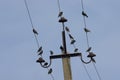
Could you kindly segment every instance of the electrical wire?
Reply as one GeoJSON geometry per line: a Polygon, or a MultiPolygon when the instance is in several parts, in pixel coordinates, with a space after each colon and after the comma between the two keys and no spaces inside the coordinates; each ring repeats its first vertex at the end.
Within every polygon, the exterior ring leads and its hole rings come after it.
{"type": "MultiPolygon", "coordinates": [[[[27,10],[29,18],[31,25],[32,29],[35,29],[33,23],[32,18],[30,14],[30,13],[27,2],[28,1],[24,0],[25,6],[27,10]]],[[[34,32],[34,35],[38,48],[40,47],[38,39],[36,34],[34,32]]],[[[50,74],[52,79],[53,80],[55,80],[53,74],[50,74]]],[[[41,57],[43,56],[41,55],[40,55],[41,57]]],[[[48,67],[47,69],[49,70],[48,67]]]]}
{"type": "Polygon", "coordinates": [[[59,12],[61,12],[61,10],[60,1],[58,0],[57,1],[59,12]]]}
{"type": "MultiPolygon", "coordinates": [[[[100,80],[101,80],[101,77],[97,69],[97,67],[96,67],[94,62],[92,62],[95,70],[99,79],[100,80]]],[[[86,31],[86,34],[87,46],[89,49],[89,42],[88,33],[86,31]]],[[[83,18],[85,28],[87,28],[86,19],[84,15],[83,18]]],[[[82,11],[84,11],[84,5],[83,0],[81,0],[82,11]]]]}
{"type": "MultiPolygon", "coordinates": [[[[24,0],[25,6],[27,10],[29,19],[31,24],[32,29],[35,29],[33,23],[32,18],[30,14],[30,13],[27,2],[28,1],[24,0]]],[[[40,47],[38,39],[35,33],[34,34],[34,35],[38,48],[40,47]]]]}
{"type": "Polygon", "coordinates": [[[92,62],[96,72],[98,76],[99,80],[103,80],[102,79],[96,66],[94,62],[92,62]]]}

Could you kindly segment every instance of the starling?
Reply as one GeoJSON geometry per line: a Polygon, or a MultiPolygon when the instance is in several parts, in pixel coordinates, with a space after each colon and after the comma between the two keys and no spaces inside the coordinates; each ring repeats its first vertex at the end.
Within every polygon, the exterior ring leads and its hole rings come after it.
{"type": "Polygon", "coordinates": [[[69,35],[70,39],[74,39],[72,35],[70,33],[69,35]]]}
{"type": "Polygon", "coordinates": [[[37,52],[40,52],[42,49],[42,45],[38,50],[37,52]]]}
{"type": "Polygon", "coordinates": [[[45,61],[44,66],[47,66],[49,64],[46,62],[45,61]]]}
{"type": "Polygon", "coordinates": [[[61,51],[65,50],[64,49],[62,45],[60,47],[61,51]]]}
{"type": "Polygon", "coordinates": [[[33,27],[33,33],[38,35],[38,33],[33,27]]]}
{"type": "Polygon", "coordinates": [[[77,52],[78,50],[78,48],[75,48],[74,52],[77,52]]]}
{"type": "Polygon", "coordinates": [[[83,11],[82,10],[82,15],[88,18],[88,15],[83,11]]]}
{"type": "Polygon", "coordinates": [[[51,67],[48,72],[48,74],[51,74],[53,70],[52,69],[51,67]]]}
{"type": "Polygon", "coordinates": [[[75,44],[73,43],[77,42],[73,39],[71,42],[71,44],[75,44]]]}
{"type": "Polygon", "coordinates": [[[38,55],[42,55],[43,54],[43,50],[41,50],[38,55]]]}
{"type": "Polygon", "coordinates": [[[84,27],[84,31],[87,32],[91,32],[89,29],[85,28],[84,27]]]}
{"type": "Polygon", "coordinates": [[[54,54],[52,50],[50,50],[50,54],[53,55],[54,54]]]}
{"type": "Polygon", "coordinates": [[[89,47],[86,51],[86,52],[90,52],[92,48],[93,47],[89,47]]]}
{"type": "Polygon", "coordinates": [[[59,12],[58,17],[61,17],[63,14],[63,12],[59,12]]]}
{"type": "Polygon", "coordinates": [[[66,31],[69,32],[70,32],[69,28],[67,27],[65,27],[66,31]]]}

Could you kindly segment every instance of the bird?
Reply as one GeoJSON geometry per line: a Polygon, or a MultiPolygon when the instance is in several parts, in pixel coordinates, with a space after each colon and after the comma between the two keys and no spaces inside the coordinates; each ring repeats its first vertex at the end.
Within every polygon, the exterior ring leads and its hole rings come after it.
{"type": "Polygon", "coordinates": [[[77,41],[73,39],[72,41],[71,39],[71,44],[73,44],[77,41]]]}
{"type": "Polygon", "coordinates": [[[61,17],[63,14],[62,10],[60,13],[59,11],[58,17],[61,17]]]}
{"type": "Polygon", "coordinates": [[[72,35],[70,34],[69,33],[69,38],[72,39],[74,39],[72,35]]]}
{"type": "Polygon", "coordinates": [[[62,45],[60,47],[61,51],[65,50],[64,49],[62,45]]]}
{"type": "Polygon", "coordinates": [[[84,27],[84,31],[87,32],[91,32],[89,29],[85,28],[84,27]]]}
{"type": "Polygon", "coordinates": [[[44,66],[47,66],[49,64],[46,62],[45,61],[44,66]]]}
{"type": "Polygon", "coordinates": [[[88,15],[83,11],[82,10],[82,15],[88,18],[88,15]]]}
{"type": "Polygon", "coordinates": [[[53,55],[54,54],[52,50],[50,50],[50,54],[53,55]]]}
{"type": "Polygon", "coordinates": [[[39,48],[37,52],[40,52],[42,50],[42,46],[40,47],[39,48]]]}
{"type": "Polygon", "coordinates": [[[75,47],[74,52],[77,52],[78,50],[78,48],[76,48],[75,47]]]}
{"type": "Polygon", "coordinates": [[[33,27],[33,33],[38,35],[38,33],[33,27]]]}
{"type": "Polygon", "coordinates": [[[51,74],[53,70],[52,69],[51,67],[48,72],[48,74],[51,74]]]}
{"type": "Polygon", "coordinates": [[[42,55],[43,54],[43,50],[41,50],[38,54],[38,55],[42,55]]]}
{"type": "Polygon", "coordinates": [[[90,52],[92,48],[93,47],[89,47],[86,51],[86,52],[90,52]]]}
{"type": "Polygon", "coordinates": [[[67,32],[70,32],[69,28],[66,26],[65,28],[67,32]]]}

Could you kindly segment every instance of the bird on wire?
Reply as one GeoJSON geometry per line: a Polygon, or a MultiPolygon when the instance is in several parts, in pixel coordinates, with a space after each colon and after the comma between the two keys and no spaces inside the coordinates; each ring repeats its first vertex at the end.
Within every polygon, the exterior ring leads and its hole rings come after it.
{"type": "Polygon", "coordinates": [[[37,35],[38,35],[38,33],[33,27],[33,33],[37,35]]]}
{"type": "Polygon", "coordinates": [[[88,15],[83,11],[82,10],[82,15],[88,18],[88,15]]]}
{"type": "Polygon", "coordinates": [[[61,17],[63,14],[62,10],[60,13],[59,11],[58,17],[61,17]]]}
{"type": "Polygon", "coordinates": [[[48,74],[51,74],[53,70],[52,69],[51,67],[48,72],[48,74]]]}
{"type": "Polygon", "coordinates": [[[84,27],[84,31],[87,32],[91,32],[89,29],[85,28],[84,27]]]}
{"type": "Polygon", "coordinates": [[[39,48],[37,52],[40,52],[42,50],[42,46],[40,47],[39,48]]]}

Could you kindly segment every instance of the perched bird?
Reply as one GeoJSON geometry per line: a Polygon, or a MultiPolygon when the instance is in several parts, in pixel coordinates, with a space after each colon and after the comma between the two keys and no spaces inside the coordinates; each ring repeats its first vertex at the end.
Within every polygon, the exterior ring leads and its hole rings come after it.
{"type": "Polygon", "coordinates": [[[69,38],[72,39],[74,39],[72,35],[70,34],[69,33],[69,38]]]}
{"type": "Polygon", "coordinates": [[[84,31],[87,32],[91,32],[89,29],[85,28],[84,27],[84,31]]]}
{"type": "Polygon", "coordinates": [[[77,52],[78,50],[78,48],[75,48],[74,52],[77,52]]]}
{"type": "Polygon", "coordinates": [[[38,33],[33,27],[33,33],[38,35],[38,33]]]}
{"type": "Polygon", "coordinates": [[[51,67],[48,72],[48,74],[51,74],[53,70],[52,69],[51,67]]]}
{"type": "Polygon", "coordinates": [[[44,66],[47,66],[49,64],[46,62],[45,61],[44,66]]]}
{"type": "Polygon", "coordinates": [[[67,32],[70,32],[69,28],[66,26],[65,28],[67,32]]]}
{"type": "Polygon", "coordinates": [[[50,50],[50,54],[53,55],[54,54],[52,50],[50,50]]]}
{"type": "Polygon", "coordinates": [[[62,45],[60,47],[61,51],[64,51],[64,49],[62,45]]]}
{"type": "Polygon", "coordinates": [[[86,56],[91,58],[96,56],[97,55],[92,52],[89,52],[89,54],[90,55],[86,56]]]}
{"type": "Polygon", "coordinates": [[[82,10],[82,15],[88,18],[88,15],[83,11],[82,10]]]}
{"type": "Polygon", "coordinates": [[[63,14],[62,10],[60,13],[59,11],[58,17],[61,17],[63,14]]]}
{"type": "Polygon", "coordinates": [[[41,50],[38,54],[38,55],[42,55],[43,54],[43,50],[41,50]]]}
{"type": "Polygon", "coordinates": [[[71,44],[74,44],[76,42],[73,38],[73,40],[71,40],[71,44]]]}
{"type": "Polygon", "coordinates": [[[93,47],[89,47],[86,51],[86,52],[90,52],[92,48],[93,47]]]}
{"type": "Polygon", "coordinates": [[[40,52],[42,49],[42,45],[38,50],[37,52],[40,52]]]}

